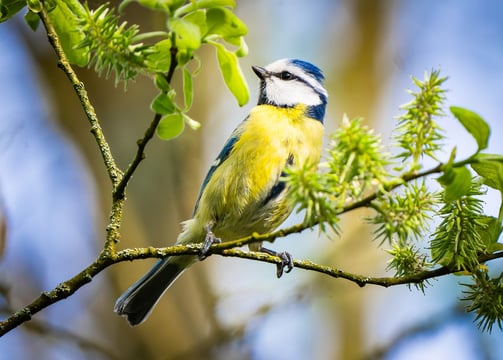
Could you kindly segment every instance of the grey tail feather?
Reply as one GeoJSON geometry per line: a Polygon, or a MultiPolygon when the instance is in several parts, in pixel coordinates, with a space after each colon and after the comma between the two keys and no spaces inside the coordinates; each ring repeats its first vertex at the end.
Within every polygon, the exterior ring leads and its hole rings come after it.
{"type": "Polygon", "coordinates": [[[142,277],[120,296],[115,303],[114,310],[119,315],[125,316],[130,325],[134,326],[143,322],[148,316],[162,295],[169,287],[182,273],[186,269],[187,265],[182,263],[173,261],[173,258],[167,258],[158,261],[147,274],[142,277]]]}

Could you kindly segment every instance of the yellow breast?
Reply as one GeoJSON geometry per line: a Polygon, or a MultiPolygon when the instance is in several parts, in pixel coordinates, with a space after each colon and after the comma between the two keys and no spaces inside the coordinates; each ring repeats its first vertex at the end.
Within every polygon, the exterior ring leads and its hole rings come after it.
{"type": "Polygon", "coordinates": [[[276,184],[288,162],[293,159],[291,166],[300,166],[306,163],[316,163],[320,160],[323,131],[323,125],[318,121],[305,116],[306,107],[280,108],[268,105],[261,105],[252,109],[249,116],[236,131],[235,135],[239,136],[230,155],[214,172],[201,197],[196,218],[203,225],[210,221],[215,223],[214,234],[225,240],[245,236],[255,232],[263,233],[273,230],[290,214],[292,207],[283,197],[269,205],[263,203],[272,187],[276,184]]]}

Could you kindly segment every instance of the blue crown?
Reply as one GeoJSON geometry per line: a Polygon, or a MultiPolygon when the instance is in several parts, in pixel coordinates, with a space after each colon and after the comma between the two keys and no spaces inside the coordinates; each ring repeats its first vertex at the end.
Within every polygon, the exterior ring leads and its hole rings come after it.
{"type": "Polygon", "coordinates": [[[308,62],[302,60],[296,59],[290,59],[289,61],[296,66],[297,66],[307,73],[308,73],[314,77],[318,82],[322,83],[325,78],[321,69],[320,69],[316,66],[308,62]]]}

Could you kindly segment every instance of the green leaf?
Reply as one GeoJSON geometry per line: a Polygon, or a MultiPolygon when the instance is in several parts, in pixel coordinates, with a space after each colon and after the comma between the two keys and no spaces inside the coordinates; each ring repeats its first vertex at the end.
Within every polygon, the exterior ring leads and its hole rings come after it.
{"type": "Polygon", "coordinates": [[[503,163],[498,161],[486,160],[487,161],[482,161],[471,163],[471,166],[476,173],[482,178],[484,184],[499,191],[503,193],[503,163]]]}
{"type": "Polygon", "coordinates": [[[482,119],[479,115],[469,110],[459,107],[451,106],[450,111],[473,137],[476,141],[478,146],[478,152],[488,147],[488,141],[490,133],[490,129],[486,121],[482,119]]]}
{"type": "Polygon", "coordinates": [[[182,15],[193,11],[199,9],[208,9],[216,7],[223,7],[227,6],[233,8],[235,8],[236,5],[234,0],[200,0],[198,1],[193,1],[181,7],[174,13],[174,17],[178,17],[182,15]]]}
{"type": "Polygon", "coordinates": [[[175,45],[178,50],[177,53],[177,57],[178,65],[182,66],[188,63],[192,59],[194,51],[198,49],[201,45],[201,34],[199,26],[189,21],[178,18],[171,18],[168,22],[168,26],[175,35],[175,45]]]}
{"type": "Polygon", "coordinates": [[[497,154],[478,153],[473,156],[470,158],[476,162],[493,161],[503,163],[503,155],[497,154]]]}
{"type": "Polygon", "coordinates": [[[201,44],[201,34],[199,26],[198,26],[191,22],[183,19],[177,18],[173,18],[168,21],[168,25],[171,30],[176,34],[176,45],[179,51],[193,51],[199,48],[201,44]]]}
{"type": "Polygon", "coordinates": [[[489,216],[481,216],[479,219],[480,222],[486,226],[484,231],[480,232],[481,240],[487,245],[488,252],[492,252],[498,250],[498,246],[494,246],[497,242],[501,233],[502,229],[501,225],[497,218],[489,216]]]}
{"type": "Polygon", "coordinates": [[[84,39],[84,34],[79,30],[81,27],[79,20],[84,16],[85,10],[78,0],[57,0],[57,5],[48,15],[57,33],[64,51],[70,62],[71,63],[82,67],[88,64],[90,57],[90,53],[88,47],[77,47],[84,39]]]}
{"type": "Polygon", "coordinates": [[[243,57],[247,55],[249,50],[248,51],[248,47],[244,39],[244,37],[240,37],[239,40],[239,47],[237,51],[236,50],[236,55],[239,57],[243,57]]]}
{"type": "Polygon", "coordinates": [[[175,112],[176,106],[173,100],[174,99],[164,92],[162,92],[152,101],[151,106],[151,108],[155,113],[163,115],[173,114],[175,112]]]}
{"type": "Polygon", "coordinates": [[[27,2],[24,0],[0,0],[0,23],[5,21],[9,19],[26,6],[27,2]]]}
{"type": "Polygon", "coordinates": [[[248,30],[246,24],[229,9],[221,7],[208,9],[206,17],[208,29],[207,36],[216,35],[220,36],[232,44],[237,46],[236,39],[247,34],[248,30]]]}
{"type": "Polygon", "coordinates": [[[183,21],[184,20],[191,23],[195,25],[199,28],[199,33],[201,38],[201,35],[206,33],[208,28],[207,29],[206,18],[206,12],[203,10],[198,10],[193,12],[192,12],[183,17],[183,21]]]}
{"type": "Polygon", "coordinates": [[[170,140],[175,138],[179,136],[184,130],[185,124],[183,116],[180,112],[176,112],[176,113],[164,116],[161,120],[157,128],[157,133],[160,138],[164,140],[170,140]]]}
{"type": "Polygon", "coordinates": [[[465,167],[453,167],[445,170],[443,175],[436,179],[444,188],[444,201],[447,203],[457,200],[461,197],[467,194],[470,190],[472,177],[470,171],[465,167]]]}
{"type": "Polygon", "coordinates": [[[34,31],[36,31],[40,22],[40,20],[39,16],[35,13],[29,10],[26,14],[25,13],[24,19],[27,25],[34,31]]]}
{"type": "Polygon", "coordinates": [[[170,39],[165,39],[158,42],[152,47],[151,52],[147,57],[146,63],[148,67],[151,72],[158,72],[163,73],[168,72],[171,64],[171,52],[172,44],[170,39]]]}
{"type": "Polygon", "coordinates": [[[148,9],[165,12],[169,13],[177,9],[182,6],[185,0],[123,0],[119,6],[119,11],[122,12],[126,6],[133,2],[136,2],[142,6],[148,9]]]}
{"type": "Polygon", "coordinates": [[[141,42],[142,43],[147,40],[156,37],[161,37],[165,39],[169,37],[169,33],[165,31],[152,31],[150,32],[145,32],[138,34],[131,38],[131,44],[136,44],[141,42]]]}
{"type": "Polygon", "coordinates": [[[249,101],[249,91],[248,86],[239,66],[237,56],[232,52],[226,49],[222,44],[211,42],[212,45],[216,47],[218,61],[225,83],[238,102],[241,107],[249,101]]]}
{"type": "Polygon", "coordinates": [[[192,75],[189,70],[185,67],[183,69],[183,85],[184,99],[185,107],[184,111],[188,111],[191,108],[193,100],[193,80],[192,75]]]}
{"type": "Polygon", "coordinates": [[[166,78],[166,76],[162,73],[156,73],[155,77],[154,78],[154,82],[157,88],[160,90],[164,92],[168,92],[171,88],[170,84],[169,83],[166,78]]]}

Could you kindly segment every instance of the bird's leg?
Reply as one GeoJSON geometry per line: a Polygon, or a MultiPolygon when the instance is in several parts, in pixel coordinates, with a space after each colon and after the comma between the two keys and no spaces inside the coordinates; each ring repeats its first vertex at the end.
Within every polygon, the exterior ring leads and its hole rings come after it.
{"type": "Polygon", "coordinates": [[[214,244],[221,243],[221,239],[216,237],[214,233],[212,231],[214,224],[213,222],[209,222],[205,227],[206,233],[205,239],[203,243],[203,246],[199,253],[198,258],[199,256],[199,260],[202,260],[206,258],[206,255],[211,245],[214,244]]]}
{"type": "Polygon", "coordinates": [[[281,259],[281,263],[277,263],[277,277],[280,278],[283,274],[283,272],[288,273],[292,270],[294,266],[293,263],[293,258],[291,254],[287,252],[277,252],[273,250],[268,249],[261,246],[259,250],[260,251],[266,253],[270,255],[279,257],[281,259]]]}

